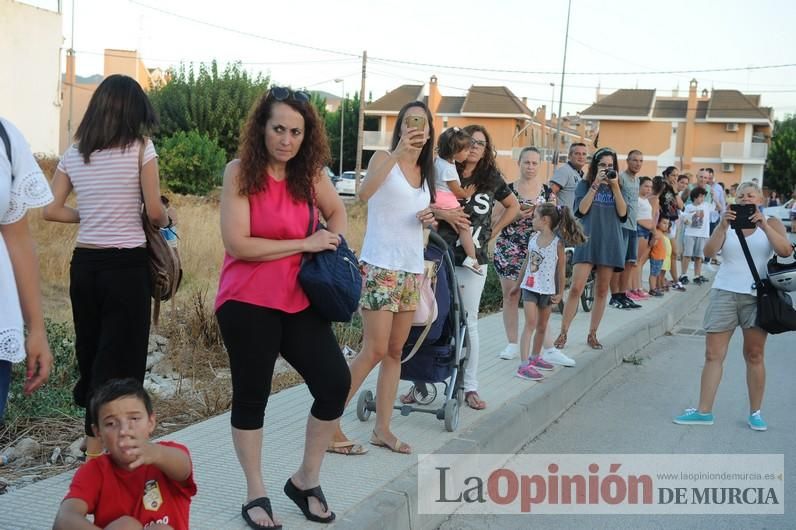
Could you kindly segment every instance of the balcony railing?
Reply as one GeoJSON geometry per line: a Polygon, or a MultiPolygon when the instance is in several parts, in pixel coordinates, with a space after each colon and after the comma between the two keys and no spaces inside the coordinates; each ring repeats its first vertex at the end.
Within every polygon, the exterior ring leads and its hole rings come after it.
{"type": "Polygon", "coordinates": [[[721,142],[721,161],[727,163],[764,163],[766,159],[768,151],[768,143],[758,143],[754,142],[750,143],[736,142],[721,142]]]}
{"type": "Polygon", "coordinates": [[[368,150],[375,150],[390,149],[391,133],[376,131],[364,131],[363,145],[363,149],[368,150]]]}

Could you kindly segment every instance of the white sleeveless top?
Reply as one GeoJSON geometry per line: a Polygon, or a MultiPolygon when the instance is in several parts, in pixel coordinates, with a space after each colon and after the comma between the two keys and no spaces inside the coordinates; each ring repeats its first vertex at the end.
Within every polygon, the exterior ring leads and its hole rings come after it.
{"type": "MultiPolygon", "coordinates": [[[[722,263],[711,287],[732,292],[744,294],[755,294],[752,288],[754,281],[736,233],[733,229],[728,229],[722,249],[722,263]]],[[[747,245],[761,279],[767,278],[767,262],[773,256],[774,249],[767,237],[762,229],[758,228],[746,238],[747,245]]]]}
{"type": "Polygon", "coordinates": [[[643,197],[639,197],[638,200],[637,216],[637,220],[652,220],[652,207],[648,199],[643,197]]]}
{"type": "Polygon", "coordinates": [[[390,270],[419,274],[423,272],[423,240],[422,225],[415,215],[430,205],[430,197],[426,184],[417,189],[410,185],[397,163],[390,171],[385,180],[368,201],[368,213],[366,230],[360,260],[371,265],[390,270]]]}
{"type": "MultiPolygon", "coordinates": [[[[31,153],[27,142],[19,130],[7,120],[2,120],[9,137],[11,150],[11,163],[2,142],[0,142],[0,224],[4,225],[16,223],[23,218],[28,210],[44,206],[53,200],[49,184],[31,153]]],[[[0,234],[0,361],[21,362],[26,357],[23,318],[14,272],[4,237],[0,234]]]]}
{"type": "Polygon", "coordinates": [[[528,248],[528,261],[521,286],[524,289],[535,293],[552,295],[556,293],[555,276],[556,272],[558,245],[559,239],[556,235],[548,245],[541,247],[537,243],[539,235],[538,231],[530,238],[528,248]]]}

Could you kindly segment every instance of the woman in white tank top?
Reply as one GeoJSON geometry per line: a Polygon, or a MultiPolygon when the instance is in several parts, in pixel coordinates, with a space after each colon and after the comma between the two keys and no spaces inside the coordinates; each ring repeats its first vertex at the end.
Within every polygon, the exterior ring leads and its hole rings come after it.
{"type": "MultiPolygon", "coordinates": [[[[423,271],[423,225],[433,222],[434,218],[429,207],[434,198],[433,144],[428,140],[434,136],[432,115],[424,103],[415,100],[403,106],[397,118],[390,152],[376,152],[368,165],[367,177],[358,191],[360,198],[368,201],[368,221],[361,256],[364,287],[360,303],[363,319],[363,348],[351,365],[351,384],[347,404],[375,366],[381,363],[376,395],[376,423],[370,442],[402,454],[411,454],[411,446],[399,440],[390,430],[390,420],[400,377],[402,348],[408,337],[419,296],[419,276],[423,271]]],[[[328,450],[332,452],[353,455],[367,452],[363,446],[348,440],[340,428],[328,450]]]]}
{"type": "MultiPolygon", "coordinates": [[[[764,431],[767,426],[760,413],[765,384],[764,350],[767,333],[756,325],[756,294],[753,289],[753,278],[745,257],[737,234],[729,225],[736,218],[734,210],[727,208],[720,223],[706,244],[704,250],[706,257],[712,257],[722,250],[722,265],[714,280],[704,319],[706,335],[706,357],[701,379],[701,389],[698,407],[686,409],[684,413],[674,419],[674,423],[686,425],[712,425],[714,420],[712,410],[730,340],[735,328],[740,326],[743,334],[743,353],[746,364],[750,409],[748,424],[753,430],[764,431]]],[[[774,253],[785,258],[792,253],[792,247],[787,237],[784,225],[776,218],[766,218],[758,208],[750,218],[757,226],[753,229],[744,229],[743,233],[752,258],[761,278],[766,278],[766,263],[774,253]]],[[[763,200],[762,192],[756,184],[746,181],[737,188],[737,204],[753,204],[759,207],[763,200]]]]}

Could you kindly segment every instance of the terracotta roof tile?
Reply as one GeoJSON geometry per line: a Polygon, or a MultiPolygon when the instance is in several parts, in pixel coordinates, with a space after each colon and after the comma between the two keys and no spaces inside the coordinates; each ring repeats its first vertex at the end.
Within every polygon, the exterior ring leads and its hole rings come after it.
{"type": "Polygon", "coordinates": [[[459,114],[461,111],[465,100],[465,96],[442,96],[439,106],[436,112],[439,114],[459,114]]]}
{"type": "Polygon", "coordinates": [[[653,111],[653,118],[676,119],[685,119],[687,114],[688,100],[686,99],[669,100],[663,99],[656,99],[655,105],[653,111]]]}
{"type": "Polygon", "coordinates": [[[422,93],[423,85],[403,85],[385,94],[380,98],[367,105],[366,110],[371,111],[398,112],[407,102],[418,100],[423,100],[422,93]]]}
{"type": "Polygon", "coordinates": [[[509,114],[511,115],[522,114],[529,116],[533,116],[533,112],[515,95],[506,86],[471,86],[461,108],[461,113],[480,114],[509,114]]]}
{"type": "Polygon", "coordinates": [[[580,113],[582,117],[601,116],[632,117],[644,118],[649,116],[655,95],[655,90],[639,89],[620,89],[611,94],[606,96],[580,113]]]}
{"type": "Polygon", "coordinates": [[[707,111],[707,120],[720,119],[724,120],[731,119],[736,119],[740,121],[747,120],[769,120],[768,114],[755,103],[754,96],[747,96],[736,90],[713,90],[709,103],[707,111]]]}

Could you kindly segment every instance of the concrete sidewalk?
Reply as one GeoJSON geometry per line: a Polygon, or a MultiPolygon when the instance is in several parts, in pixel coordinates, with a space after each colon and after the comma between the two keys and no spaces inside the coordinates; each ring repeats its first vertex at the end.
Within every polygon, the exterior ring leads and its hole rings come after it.
{"type": "MultiPolygon", "coordinates": [[[[405,417],[396,412],[392,424],[395,433],[413,446],[415,453],[513,453],[551,424],[600,379],[649,342],[672,329],[675,323],[705,297],[711,287],[688,285],[688,293],[670,292],[663,298],[647,300],[641,310],[606,309],[599,336],[606,349],[593,352],[585,343],[590,317],[580,311],[571,325],[566,353],[577,360],[577,366],[548,372],[543,382],[535,383],[514,377],[518,361],[501,361],[496,355],[506,344],[500,313],[486,317],[479,322],[481,353],[479,380],[481,397],[489,404],[485,411],[462,408],[458,430],[448,434],[442,422],[429,414],[415,413],[405,417]]],[[[361,456],[327,455],[320,480],[332,509],[337,513],[336,528],[379,529],[434,528],[445,518],[417,515],[416,456],[401,455],[367,444],[374,424],[374,417],[363,423],[357,419],[353,402],[342,419],[346,435],[369,446],[369,454],[361,456]]],[[[176,432],[166,438],[186,444],[192,452],[198,491],[191,508],[191,529],[242,530],[247,528],[240,515],[246,485],[231,442],[228,412],[176,432]]],[[[287,529],[321,527],[305,520],[296,506],[281,492],[285,480],[293,473],[301,458],[306,419],[312,400],[304,384],[272,395],[265,416],[264,474],[275,512],[287,529]]],[[[70,471],[0,497],[0,529],[50,529],[59,504],[74,473],[70,471]]],[[[377,370],[373,372],[361,388],[375,390],[377,370]]],[[[554,313],[550,323],[557,331],[561,317],[554,313]]],[[[402,381],[400,391],[404,392],[410,384],[402,381]]]]}

